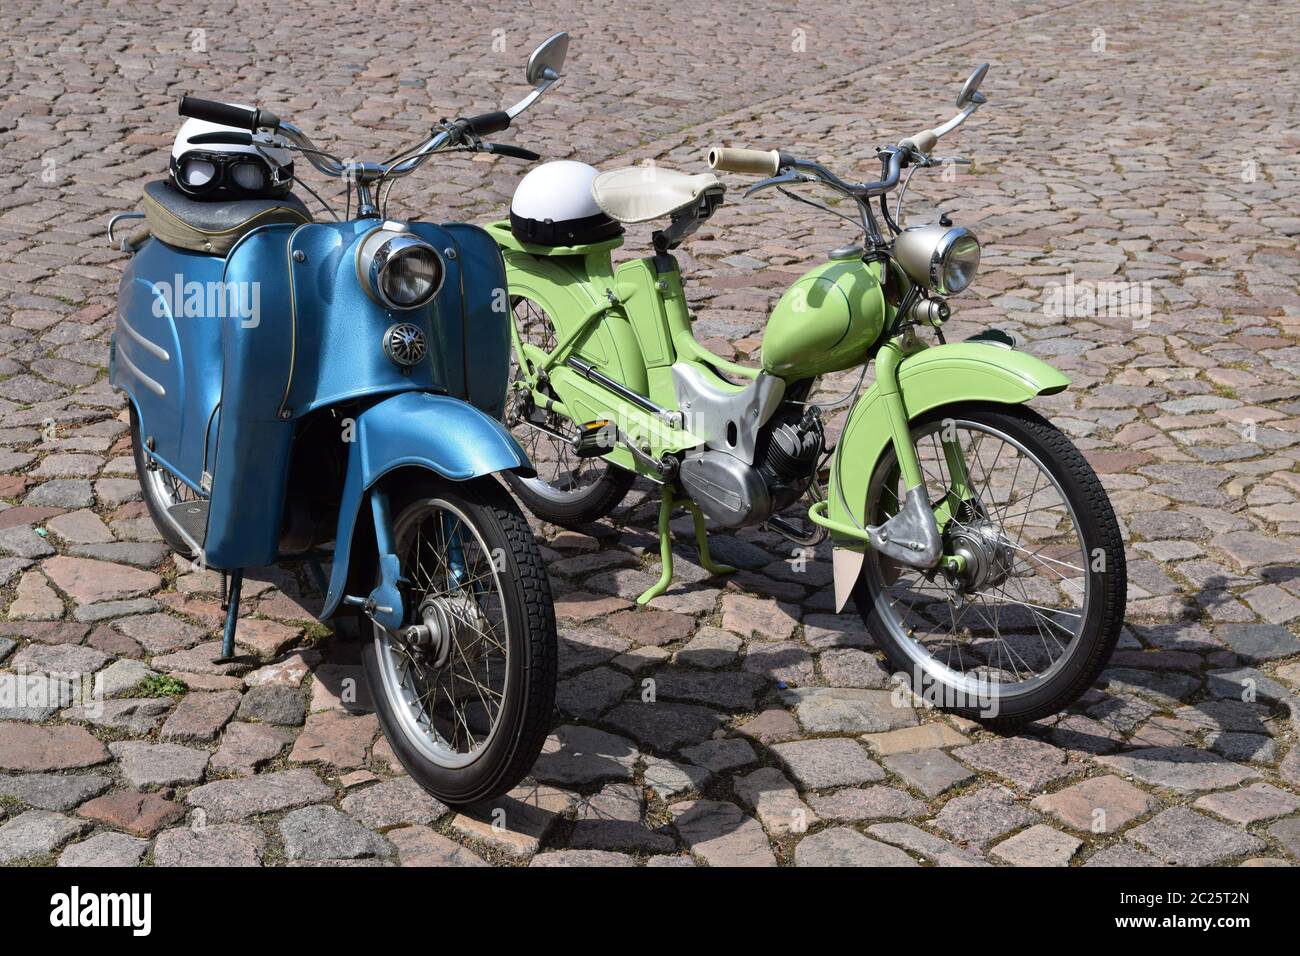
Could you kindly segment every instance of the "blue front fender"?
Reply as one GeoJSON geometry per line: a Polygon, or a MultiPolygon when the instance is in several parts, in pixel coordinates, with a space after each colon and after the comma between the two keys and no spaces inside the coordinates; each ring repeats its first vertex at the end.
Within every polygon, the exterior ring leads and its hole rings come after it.
{"type": "Polygon", "coordinates": [[[357,417],[352,432],[346,479],[340,503],[334,557],[329,589],[321,616],[322,620],[335,614],[344,596],[352,543],[360,509],[367,492],[387,473],[405,467],[425,468],[445,478],[460,481],[509,470],[533,473],[527,456],[501,423],[473,406],[459,399],[422,392],[403,392],[369,408],[357,417]]]}

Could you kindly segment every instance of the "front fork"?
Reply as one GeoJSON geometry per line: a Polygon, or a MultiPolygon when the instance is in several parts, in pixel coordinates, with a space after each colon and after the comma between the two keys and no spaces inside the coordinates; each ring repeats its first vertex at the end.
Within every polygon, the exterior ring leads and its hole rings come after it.
{"type": "MultiPolygon", "coordinates": [[[[859,539],[875,550],[903,564],[927,570],[935,568],[941,563],[943,545],[942,530],[955,516],[962,503],[972,497],[965,458],[957,435],[943,428],[940,439],[951,483],[938,507],[931,504],[911,434],[909,418],[899,383],[899,369],[904,359],[920,348],[911,329],[885,342],[875,357],[877,386],[885,411],[899,471],[906,491],[900,509],[882,524],[858,528],[831,521],[826,515],[827,502],[819,502],[810,509],[809,516],[816,523],[842,535],[859,539]]],[[[949,557],[946,563],[949,571],[961,570],[952,562],[960,562],[959,558],[949,557]]]]}

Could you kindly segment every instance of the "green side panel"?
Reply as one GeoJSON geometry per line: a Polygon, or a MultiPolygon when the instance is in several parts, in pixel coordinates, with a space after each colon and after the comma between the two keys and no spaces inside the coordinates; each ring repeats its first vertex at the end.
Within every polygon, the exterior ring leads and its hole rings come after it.
{"type": "Polygon", "coordinates": [[[668,321],[663,302],[656,287],[658,278],[652,259],[639,259],[624,263],[615,272],[615,290],[630,319],[647,367],[667,366],[673,363],[675,355],[668,333],[668,321]]]}
{"type": "MultiPolygon", "coordinates": [[[[598,384],[589,381],[571,369],[558,366],[551,375],[551,386],[559,397],[570,417],[578,422],[608,419],[613,421],[639,445],[643,442],[649,443],[651,455],[656,457],[665,451],[676,452],[702,444],[703,439],[687,430],[668,427],[655,416],[620,398],[598,384]]],[[[627,451],[619,450],[605,457],[629,468],[633,467],[633,460],[627,451]]]]}
{"type": "MultiPolygon", "coordinates": [[[[951,406],[954,415],[960,414],[960,405],[975,402],[1021,404],[1038,395],[1054,394],[1068,387],[1070,380],[1060,371],[1032,355],[992,345],[965,342],[930,347],[905,359],[900,366],[899,383],[909,422],[940,406],[951,406]]],[[[866,494],[875,466],[890,442],[890,425],[878,387],[874,384],[855,404],[848,417],[832,466],[827,516],[833,521],[859,526],[865,523],[866,494]]],[[[836,539],[836,545],[861,550],[862,543],[836,539]]]]}
{"type": "MultiPolygon", "coordinates": [[[[599,249],[586,255],[553,255],[541,257],[503,247],[510,295],[528,299],[546,313],[555,328],[556,341],[562,341],[596,308],[609,304],[604,292],[614,284],[608,249],[599,249]]],[[[615,308],[593,319],[578,339],[572,353],[614,379],[643,394],[647,388],[646,370],[637,338],[627,317],[615,308]]]]}
{"type": "Polygon", "coordinates": [[[761,356],[763,369],[788,380],[802,379],[857,366],[866,361],[869,351],[879,338],[884,327],[886,312],[883,290],[879,281],[880,265],[855,260],[826,262],[805,274],[789,287],[775,306],[764,333],[761,356]]]}

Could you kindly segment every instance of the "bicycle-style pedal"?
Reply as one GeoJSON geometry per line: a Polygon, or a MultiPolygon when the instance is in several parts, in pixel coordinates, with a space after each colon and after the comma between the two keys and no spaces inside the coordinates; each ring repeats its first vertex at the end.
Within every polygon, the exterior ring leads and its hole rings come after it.
{"type": "Polygon", "coordinates": [[[571,447],[575,455],[580,458],[597,457],[614,450],[617,444],[617,426],[609,420],[595,420],[582,425],[577,436],[571,441],[571,447]]]}

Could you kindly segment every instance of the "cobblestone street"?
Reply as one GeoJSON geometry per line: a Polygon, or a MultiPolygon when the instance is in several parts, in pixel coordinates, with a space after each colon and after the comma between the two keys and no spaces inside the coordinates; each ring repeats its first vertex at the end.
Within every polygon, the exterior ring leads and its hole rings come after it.
{"type": "MultiPolygon", "coordinates": [[[[385,13],[348,4],[11,1],[0,46],[0,673],[94,673],[103,712],[0,700],[0,863],[56,865],[1120,865],[1295,865],[1300,852],[1300,6],[1187,0],[882,4],[800,0],[726,6],[632,3],[399,4],[385,13]],[[560,682],[553,734],[529,779],[507,798],[457,813],[430,797],[400,771],[367,700],[358,641],[314,623],[321,599],[302,566],[252,572],[244,586],[239,649],[258,665],[218,664],[220,576],[171,554],[139,498],[124,399],[108,387],[106,365],[118,279],[128,257],[107,245],[107,218],[137,206],[144,182],[165,176],[181,93],[269,107],[342,156],[381,157],[424,135],[437,119],[497,109],[521,95],[527,52],[558,29],[573,35],[563,81],[499,140],[606,169],[647,161],[698,174],[713,144],[788,149],[862,181],[877,178],[873,148],[946,119],[965,75],[988,60],[987,105],[939,150],[975,163],[915,177],[908,192],[908,222],[932,222],[941,210],[979,235],[985,256],[971,292],[954,299],[949,342],[998,326],[1073,379],[1070,389],[1033,403],[1083,449],[1110,493],[1128,548],[1129,613],[1109,669],[1070,711],[1009,736],[931,709],[897,706],[886,663],[853,609],[834,615],[829,544],[802,561],[791,543],[766,532],[717,533],[712,550],[740,572],[715,578],[698,566],[686,511],[676,514],[678,582],[644,610],[632,602],[659,574],[654,492],[640,483],[613,517],[578,532],[537,524],[560,622],[560,682]],[[1150,315],[1051,309],[1051,291],[1116,281],[1150,296],[1150,315]]],[[[678,251],[701,342],[725,357],[756,365],[764,320],[786,285],[855,235],[848,224],[770,192],[742,201],[750,177],[727,174],[728,204],[678,251]]],[[[484,222],[502,218],[526,163],[484,155],[439,157],[394,188],[389,217],[484,222]]],[[[619,256],[649,255],[649,228],[633,227],[619,256]]],[[[857,370],[824,380],[826,397],[853,387],[857,370]]],[[[312,171],[304,177],[328,199],[343,192],[312,171]]]]}

